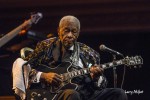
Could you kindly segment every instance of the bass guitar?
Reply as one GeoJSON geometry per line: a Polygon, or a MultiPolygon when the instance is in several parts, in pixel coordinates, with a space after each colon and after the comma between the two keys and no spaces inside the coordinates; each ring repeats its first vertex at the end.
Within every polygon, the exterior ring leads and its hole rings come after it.
{"type": "Polygon", "coordinates": [[[26,27],[30,27],[33,23],[36,24],[39,20],[40,19],[42,18],[42,14],[41,13],[37,13],[30,16],[32,17],[26,21],[22,24],[17,27],[2,37],[0,39],[0,48],[4,45],[9,41],[12,39],[20,32],[26,27]]]}

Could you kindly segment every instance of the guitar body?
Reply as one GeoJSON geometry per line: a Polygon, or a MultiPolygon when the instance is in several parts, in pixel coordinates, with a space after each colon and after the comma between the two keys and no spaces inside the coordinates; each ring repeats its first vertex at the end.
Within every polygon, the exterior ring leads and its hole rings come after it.
{"type": "MultiPolygon", "coordinates": [[[[39,100],[43,100],[45,97],[47,100],[51,100],[52,99],[59,93],[63,90],[68,89],[77,89],[78,85],[73,83],[72,84],[70,79],[68,80],[66,80],[60,84],[60,85],[56,87],[57,86],[46,86],[45,84],[41,83],[32,83],[29,89],[27,89],[27,100],[32,100],[30,99],[39,100]]],[[[62,75],[60,74],[68,73],[68,71],[69,71],[72,64],[71,62],[64,62],[59,65],[55,67],[49,67],[45,65],[40,65],[36,70],[43,72],[52,72],[62,75]]]]}

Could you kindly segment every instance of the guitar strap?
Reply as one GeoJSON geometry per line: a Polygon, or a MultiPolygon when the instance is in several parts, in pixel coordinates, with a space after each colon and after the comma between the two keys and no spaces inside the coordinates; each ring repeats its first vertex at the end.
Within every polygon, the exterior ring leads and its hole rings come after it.
{"type": "MultiPolygon", "coordinates": [[[[62,59],[62,53],[61,49],[59,49],[60,54],[58,60],[59,63],[61,63],[62,59]]],[[[62,43],[60,41],[60,48],[63,48],[62,47],[62,43]]]]}
{"type": "Polygon", "coordinates": [[[87,62],[87,61],[82,53],[81,55],[80,53],[80,57],[82,61],[85,68],[88,68],[88,66],[86,62],[87,62]]]}
{"type": "MultiPolygon", "coordinates": [[[[57,60],[55,59],[53,53],[52,53],[54,49],[57,45],[57,41],[58,43],[59,41],[58,36],[53,42],[50,47],[47,51],[47,54],[46,54],[49,59],[53,58],[53,62],[52,60],[50,64],[49,62],[49,66],[53,64],[53,63],[57,63],[58,66],[61,62],[61,58],[62,54],[61,53],[60,54],[61,50],[59,50],[59,55],[58,53],[59,56],[57,60]]],[[[61,48],[61,46],[63,45],[60,43],[59,43],[61,48]]]]}
{"type": "Polygon", "coordinates": [[[78,64],[77,63],[79,60],[79,47],[77,43],[78,42],[75,42],[74,47],[73,54],[72,52],[71,59],[74,64],[78,64]]]}

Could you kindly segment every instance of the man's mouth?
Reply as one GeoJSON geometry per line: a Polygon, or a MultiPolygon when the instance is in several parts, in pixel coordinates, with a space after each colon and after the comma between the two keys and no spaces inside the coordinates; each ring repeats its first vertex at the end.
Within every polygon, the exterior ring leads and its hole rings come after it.
{"type": "Polygon", "coordinates": [[[64,39],[64,42],[73,43],[74,39],[72,38],[68,38],[64,39]]]}
{"type": "Polygon", "coordinates": [[[63,42],[65,42],[63,44],[67,47],[69,47],[73,45],[74,43],[74,39],[72,39],[66,38],[66,40],[65,38],[63,42]]]}

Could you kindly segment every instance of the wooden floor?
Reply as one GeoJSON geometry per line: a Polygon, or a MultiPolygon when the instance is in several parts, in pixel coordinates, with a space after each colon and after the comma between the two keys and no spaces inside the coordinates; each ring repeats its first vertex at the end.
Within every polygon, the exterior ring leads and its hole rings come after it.
{"type": "Polygon", "coordinates": [[[15,100],[15,97],[13,96],[0,96],[0,100],[15,100]]]}

